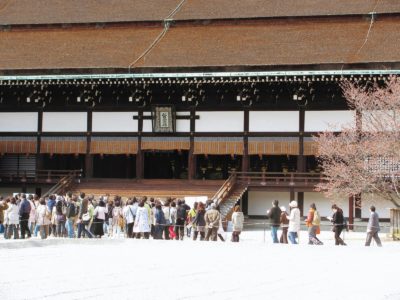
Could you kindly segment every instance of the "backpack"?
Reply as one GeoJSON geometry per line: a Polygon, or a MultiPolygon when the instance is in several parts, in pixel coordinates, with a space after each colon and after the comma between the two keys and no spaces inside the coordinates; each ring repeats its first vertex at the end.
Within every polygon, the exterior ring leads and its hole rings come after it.
{"type": "Polygon", "coordinates": [[[319,213],[316,209],[314,212],[314,214],[312,224],[317,225],[319,225],[321,220],[319,213]]]}
{"type": "Polygon", "coordinates": [[[68,217],[75,217],[77,215],[77,211],[76,207],[74,203],[70,203],[68,207],[68,217]]]}
{"type": "Polygon", "coordinates": [[[187,216],[185,207],[184,206],[180,206],[179,208],[178,206],[177,213],[177,218],[180,219],[186,220],[186,216],[187,216]]]}

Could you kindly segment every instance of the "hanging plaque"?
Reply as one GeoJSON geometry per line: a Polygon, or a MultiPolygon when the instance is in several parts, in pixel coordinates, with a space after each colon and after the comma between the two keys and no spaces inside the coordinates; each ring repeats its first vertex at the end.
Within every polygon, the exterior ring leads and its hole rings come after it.
{"type": "Polygon", "coordinates": [[[174,133],[175,131],[175,112],[172,106],[155,106],[152,111],[153,115],[152,117],[153,123],[152,121],[153,127],[153,132],[158,133],[174,133]]]}

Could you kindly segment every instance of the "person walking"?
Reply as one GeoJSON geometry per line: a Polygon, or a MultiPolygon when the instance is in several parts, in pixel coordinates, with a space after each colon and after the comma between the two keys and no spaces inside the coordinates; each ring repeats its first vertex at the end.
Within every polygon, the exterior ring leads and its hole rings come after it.
{"type": "Polygon", "coordinates": [[[0,202],[0,232],[5,234],[3,235],[6,236],[5,219],[4,213],[8,208],[8,204],[5,199],[1,199],[0,202]]]}
{"type": "Polygon", "coordinates": [[[56,236],[60,238],[65,236],[66,212],[67,214],[67,205],[63,197],[59,196],[58,195],[55,209],[56,209],[55,213],[56,231],[56,236]]]}
{"type": "Polygon", "coordinates": [[[288,215],[284,206],[283,206],[279,209],[281,209],[280,223],[282,228],[282,232],[280,238],[280,243],[288,244],[288,236],[287,238],[289,222],[288,215]]]}
{"type": "Polygon", "coordinates": [[[370,215],[368,224],[367,229],[367,236],[365,246],[370,246],[372,238],[374,239],[378,247],[382,247],[382,244],[380,239],[378,235],[378,233],[380,230],[379,220],[379,216],[376,210],[375,206],[371,206],[370,209],[370,215]]]}
{"type": "Polygon", "coordinates": [[[38,227],[39,225],[39,230],[41,239],[46,239],[49,235],[49,229],[51,213],[48,206],[46,204],[45,199],[41,198],[40,197],[38,208],[37,206],[36,213],[36,220],[38,227]]]}
{"type": "Polygon", "coordinates": [[[36,200],[38,200],[38,196],[36,195],[32,195],[32,194],[28,196],[28,200],[30,204],[31,208],[29,216],[28,225],[31,235],[34,234],[35,227],[36,223],[36,200]]]}
{"type": "Polygon", "coordinates": [[[20,224],[21,235],[20,238],[25,240],[25,236],[27,232],[28,238],[32,237],[31,236],[31,233],[28,226],[30,216],[31,206],[30,202],[26,199],[26,194],[22,194],[22,200],[20,204],[19,210],[20,224]]]}
{"type": "Polygon", "coordinates": [[[206,225],[206,232],[205,241],[209,241],[211,237],[212,242],[213,241],[217,241],[218,227],[219,229],[220,219],[221,218],[220,214],[216,208],[216,207],[215,203],[212,203],[209,210],[207,210],[204,216],[205,221],[206,225]]]}
{"type": "Polygon", "coordinates": [[[179,200],[178,202],[178,206],[176,216],[177,216],[175,229],[176,239],[177,240],[183,240],[185,232],[185,224],[187,217],[187,212],[185,203],[179,200]]]}
{"type": "Polygon", "coordinates": [[[136,211],[136,210],[133,205],[133,199],[129,199],[127,202],[127,204],[124,208],[123,210],[123,214],[125,219],[126,225],[126,236],[129,238],[133,238],[133,228],[135,219],[136,211]]]}
{"type": "Polygon", "coordinates": [[[244,216],[240,209],[240,207],[241,206],[237,205],[234,207],[234,211],[231,218],[233,231],[232,233],[232,237],[231,241],[234,242],[239,242],[239,237],[243,229],[244,220],[244,216]]]}
{"type": "Polygon", "coordinates": [[[291,201],[289,205],[290,207],[290,213],[288,217],[287,218],[289,221],[288,231],[288,235],[289,239],[292,244],[297,244],[296,238],[298,238],[300,230],[301,215],[298,206],[297,201],[293,200],[294,201],[291,201]]]}
{"type": "Polygon", "coordinates": [[[149,239],[151,229],[149,221],[150,222],[148,210],[145,206],[145,200],[141,200],[138,206],[138,208],[136,214],[135,222],[134,224],[133,231],[135,234],[136,238],[141,239],[139,238],[149,239]]]}
{"type": "Polygon", "coordinates": [[[66,219],[66,223],[67,233],[69,238],[74,238],[74,221],[77,214],[78,216],[78,209],[76,204],[77,200],[77,196],[73,195],[69,198],[67,205],[66,219]]]}
{"type": "Polygon", "coordinates": [[[103,226],[105,221],[106,215],[106,206],[104,201],[100,200],[98,205],[94,210],[93,215],[94,213],[94,218],[92,226],[93,228],[93,235],[98,238],[101,238],[104,234],[103,226]]]}
{"type": "Polygon", "coordinates": [[[279,207],[279,202],[278,200],[274,200],[272,203],[273,207],[267,212],[267,218],[271,219],[270,220],[271,228],[271,234],[273,242],[274,243],[279,243],[277,233],[280,226],[281,210],[279,207]]]}
{"type": "Polygon", "coordinates": [[[19,211],[18,207],[16,203],[16,198],[12,197],[9,202],[9,206],[6,212],[7,214],[7,237],[9,240],[13,236],[14,240],[19,238],[18,226],[20,222],[20,218],[19,211]]]}
{"type": "Polygon", "coordinates": [[[121,206],[122,205],[121,200],[117,195],[114,200],[114,205],[115,205],[112,212],[112,219],[113,233],[113,237],[115,238],[119,238],[123,229],[123,222],[124,224],[123,215],[123,210],[121,206]]]}
{"type": "Polygon", "coordinates": [[[193,221],[194,230],[193,239],[193,240],[197,240],[197,237],[200,233],[200,241],[203,241],[205,238],[205,229],[206,223],[204,217],[206,212],[204,203],[200,202],[199,204],[198,202],[197,208],[196,215],[193,221]]]}
{"type": "Polygon", "coordinates": [[[85,236],[86,234],[89,238],[93,238],[93,235],[87,227],[91,221],[91,217],[89,211],[89,200],[86,196],[81,202],[79,210],[78,225],[78,238],[81,238],[81,235],[85,236]]]}
{"type": "Polygon", "coordinates": [[[319,212],[317,211],[315,203],[310,204],[310,208],[308,216],[306,220],[306,225],[308,226],[309,230],[308,229],[309,237],[309,244],[312,245],[323,245],[323,244],[317,237],[317,235],[320,231],[320,221],[321,221],[319,212]]]}
{"type": "Polygon", "coordinates": [[[345,243],[340,236],[342,231],[344,228],[344,221],[343,210],[340,208],[335,204],[333,204],[331,208],[332,208],[333,213],[332,217],[329,218],[333,225],[332,231],[334,232],[335,244],[336,245],[346,245],[345,243]]]}
{"type": "Polygon", "coordinates": [[[156,211],[155,212],[155,224],[154,235],[154,239],[162,239],[163,232],[166,225],[166,222],[165,217],[163,212],[161,203],[158,201],[157,203],[156,201],[155,207],[156,211]]]}

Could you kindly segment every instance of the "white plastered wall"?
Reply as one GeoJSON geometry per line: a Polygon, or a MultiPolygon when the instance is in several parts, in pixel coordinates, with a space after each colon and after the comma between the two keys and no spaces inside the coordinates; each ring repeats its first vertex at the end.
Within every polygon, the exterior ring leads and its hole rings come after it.
{"type": "Polygon", "coordinates": [[[275,192],[253,191],[248,191],[248,215],[253,216],[266,216],[266,212],[272,207],[272,200],[279,200],[279,206],[285,206],[288,210],[288,205],[290,201],[290,192],[275,192]]]}
{"type": "MultiPolygon", "coordinates": [[[[176,132],[190,132],[190,119],[180,119],[182,120],[177,119],[176,122],[176,132]]],[[[190,112],[177,112],[177,116],[190,116],[190,112]]]]}
{"type": "Polygon", "coordinates": [[[38,113],[34,112],[8,112],[6,113],[0,113],[0,132],[36,132],[38,129],[38,113]]]}
{"type": "Polygon", "coordinates": [[[95,132],[137,132],[138,128],[138,120],[134,120],[133,117],[139,114],[136,112],[93,112],[92,131],[95,132]]]}
{"type": "Polygon", "coordinates": [[[317,209],[322,217],[332,216],[332,212],[331,208],[333,204],[335,204],[342,208],[345,217],[349,217],[349,203],[348,199],[334,199],[326,198],[323,193],[315,192],[304,192],[304,215],[307,215],[311,203],[315,203],[317,209]]]}
{"type": "Polygon", "coordinates": [[[342,124],[343,125],[351,124],[353,127],[355,123],[355,112],[350,110],[343,111],[305,111],[305,132],[321,132],[326,130],[341,131],[342,124]]]}
{"type": "Polygon", "coordinates": [[[299,132],[299,111],[249,111],[249,131],[252,132],[299,132]]]}
{"type": "Polygon", "coordinates": [[[87,112],[43,112],[43,132],[85,132],[87,131],[87,112]]]}
{"type": "Polygon", "coordinates": [[[395,208],[394,204],[389,201],[376,196],[377,195],[370,195],[362,194],[361,213],[361,217],[364,218],[369,218],[370,214],[370,213],[369,209],[372,204],[376,207],[376,211],[378,214],[380,218],[390,218],[390,208],[395,208]]]}
{"type": "Polygon", "coordinates": [[[244,129],[244,111],[215,111],[199,112],[199,111],[195,113],[200,117],[196,121],[196,132],[242,132],[244,129]]]}

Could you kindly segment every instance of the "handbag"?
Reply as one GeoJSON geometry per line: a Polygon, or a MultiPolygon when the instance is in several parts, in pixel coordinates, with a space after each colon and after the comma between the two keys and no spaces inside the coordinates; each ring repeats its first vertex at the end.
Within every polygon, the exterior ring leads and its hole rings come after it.
{"type": "Polygon", "coordinates": [[[90,221],[91,218],[89,212],[88,212],[82,215],[82,221],[86,222],[90,221]]]}

